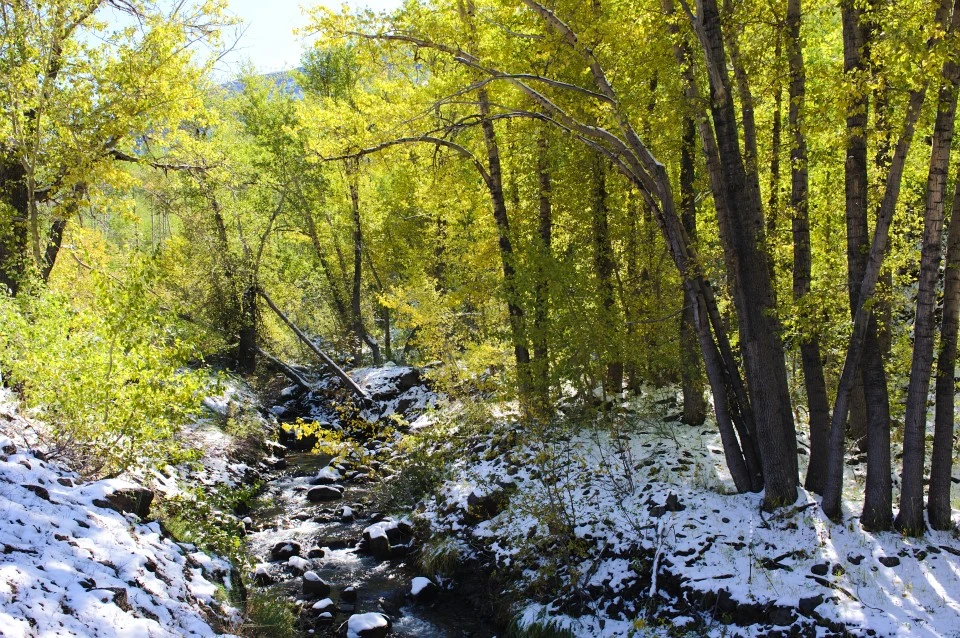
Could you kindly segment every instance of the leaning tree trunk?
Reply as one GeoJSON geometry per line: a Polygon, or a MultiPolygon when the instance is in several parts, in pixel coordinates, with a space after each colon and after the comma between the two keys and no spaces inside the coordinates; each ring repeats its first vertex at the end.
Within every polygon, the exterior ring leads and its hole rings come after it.
{"type": "MultiPolygon", "coordinates": [[[[870,301],[875,291],[880,275],[892,220],[899,196],[906,159],[925,98],[925,89],[911,91],[903,130],[898,140],[887,178],[883,199],[876,216],[876,224],[858,297],[859,301],[848,343],[833,409],[828,445],[827,470],[822,503],[823,512],[832,519],[839,520],[841,512],[845,423],[849,412],[856,375],[866,348],[866,339],[872,314],[870,301]]],[[[889,441],[885,447],[888,461],[886,475],[889,481],[889,441]]],[[[882,457],[882,449],[869,451],[876,453],[874,457],[882,457]]],[[[868,491],[879,483],[870,483],[868,475],[868,491]]],[[[889,427],[885,430],[889,436],[889,427]]]]}
{"type": "Polygon", "coordinates": [[[487,184],[492,203],[495,222],[498,234],[498,244],[501,259],[510,326],[518,378],[518,386],[522,401],[528,404],[531,393],[530,368],[530,354],[525,328],[525,314],[519,300],[514,252],[510,236],[509,220],[504,195],[500,154],[493,122],[490,118],[490,104],[487,91],[481,88],[478,92],[481,120],[481,126],[487,151],[489,180],[487,184]]]}
{"type": "MultiPolygon", "coordinates": [[[[868,203],[867,114],[869,103],[869,93],[866,87],[866,55],[869,50],[869,34],[863,24],[860,12],[850,1],[842,5],[842,17],[845,72],[853,77],[852,96],[846,119],[848,137],[845,170],[845,198],[848,270],[848,292],[852,317],[856,314],[867,260],[869,236],[867,214],[868,203]]],[[[862,522],[865,527],[876,530],[889,528],[892,511],[890,467],[889,400],[876,319],[871,313],[867,321],[860,364],[855,377],[848,433],[851,438],[867,450],[867,481],[862,522]]]]}
{"type": "MultiPolygon", "coordinates": [[[[680,341],[681,383],[683,399],[683,422],[693,426],[701,424],[705,421],[707,405],[704,395],[704,387],[701,363],[702,358],[698,349],[694,323],[694,306],[688,299],[684,299],[684,305],[680,325],[680,341]]],[[[695,165],[695,153],[696,134],[695,123],[692,117],[688,116],[684,118],[680,163],[680,206],[682,223],[692,245],[696,245],[697,235],[696,220],[695,165]]]]}
{"type": "Polygon", "coordinates": [[[953,528],[951,501],[952,467],[954,444],[955,395],[956,391],[955,373],[957,352],[958,330],[960,323],[960,171],[958,169],[948,236],[947,256],[944,280],[944,297],[935,389],[936,396],[935,423],[927,512],[930,524],[936,530],[949,530],[953,528]]]}
{"type": "Polygon", "coordinates": [[[791,187],[790,202],[792,213],[792,229],[794,246],[793,291],[794,300],[803,310],[805,318],[804,324],[812,326],[809,334],[803,335],[800,348],[805,388],[807,395],[811,446],[805,485],[807,489],[820,494],[823,490],[829,430],[829,402],[825,383],[819,336],[815,321],[807,309],[810,305],[806,297],[810,294],[812,261],[808,207],[809,183],[807,145],[804,129],[805,105],[805,68],[800,37],[801,15],[801,0],[788,0],[786,19],[788,62],[790,79],[789,92],[788,124],[791,140],[791,187]]]}
{"type": "MultiPolygon", "coordinates": [[[[691,243],[673,209],[674,203],[667,178],[663,176],[659,194],[663,209],[657,218],[671,254],[684,280],[688,301],[694,309],[694,323],[704,362],[727,464],[739,491],[761,491],[765,485],[761,465],[755,417],[726,333],[727,328],[721,318],[710,286],[698,269],[695,246],[691,243]]],[[[676,40],[673,48],[676,62],[681,71],[687,105],[694,114],[709,177],[722,238],[730,239],[729,208],[724,191],[717,142],[704,109],[704,104],[695,75],[691,49],[683,40],[676,22],[671,18],[676,14],[671,0],[661,0],[662,7],[668,18],[667,29],[676,40]]],[[[732,259],[733,251],[725,250],[724,257],[731,279],[737,273],[732,259]]],[[[636,180],[637,188],[644,189],[643,180],[636,180]]]]}
{"type": "Polygon", "coordinates": [[[914,345],[905,412],[900,508],[897,518],[897,526],[902,532],[919,535],[924,532],[923,507],[923,479],[926,439],[927,404],[932,367],[935,335],[935,311],[938,273],[941,257],[941,234],[943,225],[951,147],[957,101],[956,78],[956,65],[948,62],[944,69],[945,77],[940,88],[928,175],[914,333],[914,345]]]}

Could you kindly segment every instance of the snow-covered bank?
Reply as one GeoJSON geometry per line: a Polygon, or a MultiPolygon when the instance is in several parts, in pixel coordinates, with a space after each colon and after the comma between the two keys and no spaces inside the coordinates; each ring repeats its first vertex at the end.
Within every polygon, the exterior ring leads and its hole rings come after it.
{"type": "Polygon", "coordinates": [[[692,631],[696,635],[820,635],[960,636],[960,543],[952,533],[932,532],[916,540],[893,533],[867,534],[853,516],[836,525],[824,517],[814,497],[804,491],[795,505],[770,515],[760,510],[762,495],[734,495],[714,426],[691,427],[651,417],[652,405],[635,402],[617,429],[589,426],[567,432],[555,430],[520,439],[506,421],[491,435],[477,439],[437,498],[424,504],[418,515],[428,520],[435,537],[457,537],[461,554],[488,557],[518,590],[531,596],[520,607],[521,624],[548,623],[579,636],[626,636],[642,628],[651,632],[692,631]]]}
{"type": "Polygon", "coordinates": [[[239,613],[226,602],[225,591],[231,587],[231,567],[228,562],[171,541],[156,522],[142,523],[135,514],[116,511],[137,509],[138,487],[125,481],[109,480],[83,484],[76,475],[40,458],[12,441],[29,426],[5,395],[0,395],[0,612],[0,636],[89,636],[168,637],[221,635],[240,620],[239,613]],[[125,492],[135,498],[123,499],[125,492]]]}

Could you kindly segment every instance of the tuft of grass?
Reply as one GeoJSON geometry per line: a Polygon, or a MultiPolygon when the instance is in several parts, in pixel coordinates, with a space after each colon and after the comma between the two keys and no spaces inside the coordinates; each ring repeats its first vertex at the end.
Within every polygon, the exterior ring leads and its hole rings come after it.
{"type": "Polygon", "coordinates": [[[570,630],[559,627],[555,622],[546,619],[536,621],[526,625],[521,625],[519,619],[514,619],[507,628],[505,634],[507,638],[573,638],[574,634],[570,630]]]}
{"type": "Polygon", "coordinates": [[[454,572],[458,563],[460,554],[456,538],[434,535],[424,542],[419,555],[419,564],[426,573],[447,576],[451,576],[454,572]]]}
{"type": "Polygon", "coordinates": [[[241,629],[243,635],[252,638],[294,638],[297,634],[295,627],[297,617],[292,604],[284,598],[266,591],[253,591],[247,596],[246,619],[241,629]]]}

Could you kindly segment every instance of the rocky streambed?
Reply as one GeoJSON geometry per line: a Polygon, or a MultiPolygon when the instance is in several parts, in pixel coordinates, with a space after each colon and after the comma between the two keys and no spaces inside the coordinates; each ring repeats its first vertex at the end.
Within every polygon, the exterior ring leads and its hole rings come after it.
{"type": "Polygon", "coordinates": [[[255,567],[254,583],[294,602],[299,615],[297,628],[306,635],[394,636],[493,636],[495,628],[475,610],[479,605],[469,584],[439,580],[417,569],[418,544],[411,521],[401,514],[376,511],[376,496],[382,482],[394,475],[395,446],[400,437],[396,425],[414,417],[435,400],[415,369],[396,366],[355,375],[377,404],[360,415],[344,408],[346,398],[331,381],[322,382],[311,392],[288,388],[281,393],[281,404],[270,409],[282,422],[280,441],[274,448],[276,470],[257,499],[252,502],[246,519],[248,550],[260,563],[255,567]],[[333,454],[313,451],[317,437],[334,431],[350,442],[348,453],[333,454]],[[360,418],[372,424],[359,433],[344,418],[360,418]],[[306,432],[303,422],[319,423],[320,432],[306,432]]]}

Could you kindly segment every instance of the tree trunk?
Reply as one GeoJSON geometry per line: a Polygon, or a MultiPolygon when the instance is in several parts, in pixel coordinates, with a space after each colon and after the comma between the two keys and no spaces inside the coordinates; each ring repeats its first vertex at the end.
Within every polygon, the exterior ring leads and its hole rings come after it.
{"type": "MultiPolygon", "coordinates": [[[[866,132],[868,121],[869,93],[865,85],[870,41],[869,31],[862,21],[860,10],[849,1],[841,6],[844,49],[844,70],[853,80],[851,101],[847,114],[847,158],[845,166],[845,203],[847,236],[848,292],[852,317],[856,315],[866,268],[869,236],[867,215],[868,201],[868,169],[866,132]]],[[[867,452],[867,483],[865,492],[864,515],[861,521],[864,526],[876,530],[888,529],[892,517],[889,439],[889,403],[886,378],[878,336],[876,319],[872,314],[867,318],[859,366],[854,379],[852,406],[847,432],[849,437],[867,452]]]]}
{"type": "MultiPolygon", "coordinates": [[[[637,329],[637,313],[633,308],[635,300],[639,298],[639,288],[638,283],[640,278],[638,229],[639,207],[638,197],[632,192],[628,197],[627,208],[627,233],[625,253],[626,280],[623,293],[623,305],[625,313],[626,327],[626,339],[627,347],[634,353],[638,347],[636,339],[637,329]]],[[[634,394],[639,394],[643,380],[643,374],[636,354],[627,357],[625,371],[628,387],[634,394]]],[[[698,347],[695,342],[693,347],[698,347]]]]}
{"type": "Polygon", "coordinates": [[[826,388],[816,319],[806,310],[809,306],[805,297],[810,293],[812,260],[808,207],[809,180],[806,136],[804,131],[805,105],[805,68],[800,37],[801,17],[801,0],[788,0],[786,19],[788,61],[790,82],[789,92],[788,124],[791,140],[791,191],[790,198],[794,252],[793,277],[793,297],[805,314],[803,324],[810,326],[809,333],[802,336],[800,351],[808,408],[811,447],[805,485],[808,490],[818,493],[823,491],[829,429],[829,401],[826,388]]]}
{"type": "MultiPolygon", "coordinates": [[[[681,382],[683,398],[683,422],[692,425],[700,425],[705,421],[707,405],[704,395],[703,375],[701,363],[702,357],[698,350],[694,322],[695,309],[690,300],[685,299],[680,325],[680,344],[681,382]]],[[[691,244],[697,246],[695,174],[695,153],[696,134],[695,123],[691,117],[687,116],[684,121],[683,138],[681,144],[680,171],[680,203],[682,223],[691,244]]]]}
{"type": "Polygon", "coordinates": [[[935,311],[938,274],[941,257],[941,236],[947,192],[947,180],[957,101],[956,65],[949,61],[944,66],[944,76],[939,93],[928,175],[914,333],[914,343],[904,422],[900,509],[897,518],[897,526],[900,531],[913,535],[922,534],[925,527],[923,517],[923,478],[926,438],[927,405],[932,368],[935,333],[935,311]]]}
{"type": "Polygon", "coordinates": [[[322,245],[317,231],[316,224],[311,211],[304,205],[303,213],[307,234],[310,238],[317,258],[329,288],[337,318],[342,328],[346,330],[350,324],[349,312],[340,287],[340,282],[332,270],[327,258],[327,254],[322,245]]]}
{"type": "Polygon", "coordinates": [[[29,196],[26,180],[26,172],[21,163],[5,156],[0,156],[0,196],[10,209],[10,217],[0,225],[0,287],[16,296],[25,282],[29,269],[29,196]]]}
{"type": "Polygon", "coordinates": [[[254,281],[244,286],[230,250],[226,224],[219,201],[204,181],[201,185],[211,205],[219,250],[219,258],[228,289],[225,301],[227,305],[226,314],[229,318],[230,337],[237,340],[237,348],[233,360],[234,369],[244,374],[252,373],[256,368],[257,346],[257,330],[255,297],[256,286],[254,281]]]}
{"type": "Polygon", "coordinates": [[[241,323],[238,342],[237,371],[243,374],[252,374],[256,368],[258,349],[258,321],[256,303],[256,284],[254,283],[243,292],[241,300],[241,323]]]}
{"type": "Polygon", "coordinates": [[[537,143],[537,167],[538,189],[538,236],[539,242],[538,275],[534,293],[535,312],[534,319],[534,328],[532,337],[534,357],[533,381],[538,395],[539,411],[548,414],[551,410],[549,399],[550,385],[549,341],[549,289],[552,254],[552,188],[549,161],[549,145],[546,132],[541,131],[537,143]]]}
{"type": "Polygon", "coordinates": [[[756,419],[757,438],[765,444],[760,448],[765,488],[765,508],[775,508],[796,501],[798,480],[796,436],[786,371],[785,357],[779,333],[774,292],[764,245],[764,221],[756,173],[750,174],[740,150],[737,120],[727,74],[720,18],[715,0],[701,0],[697,31],[704,49],[711,89],[711,111],[716,136],[720,173],[721,192],[714,192],[715,199],[724,198],[729,217],[724,245],[734,266],[734,296],[751,405],[756,419]]]}
{"type": "Polygon", "coordinates": [[[55,219],[51,225],[47,245],[44,252],[43,263],[41,270],[41,278],[43,282],[47,282],[56,262],[62,243],[63,237],[68,221],[67,217],[55,219]]]}
{"type": "MultiPolygon", "coordinates": [[[[780,212],[781,166],[780,162],[782,143],[782,96],[783,90],[779,78],[774,82],[774,108],[771,135],[771,153],[769,183],[769,194],[766,224],[767,251],[769,258],[771,280],[776,283],[777,263],[777,255],[776,251],[780,212]]],[[[778,29],[776,39],[774,58],[779,69],[782,52],[782,35],[778,29]]],[[[802,54],[800,61],[802,67],[802,54]]]]}
{"type": "Polygon", "coordinates": [[[958,172],[949,227],[946,266],[945,270],[943,311],[935,388],[936,397],[934,438],[933,443],[929,492],[927,507],[929,522],[935,530],[949,530],[953,528],[951,501],[951,482],[954,440],[955,395],[956,391],[955,372],[957,352],[958,330],[960,323],[960,169],[958,172]]]}
{"type": "Polygon", "coordinates": [[[502,266],[506,299],[518,378],[518,386],[522,401],[528,404],[531,392],[530,369],[530,353],[525,328],[525,314],[520,304],[517,288],[515,260],[510,233],[509,221],[504,196],[499,148],[493,123],[490,117],[490,104],[486,90],[482,89],[478,91],[482,129],[487,152],[489,181],[488,185],[498,236],[498,243],[502,266]]]}
{"type": "MultiPolygon", "coordinates": [[[[594,249],[594,268],[598,283],[602,310],[601,320],[604,325],[603,334],[611,334],[614,326],[620,323],[617,313],[613,278],[614,268],[613,252],[609,230],[608,195],[606,185],[606,167],[603,159],[599,154],[594,157],[594,187],[592,211],[592,230],[594,249]]],[[[606,361],[605,388],[608,393],[617,394],[623,392],[623,365],[618,354],[618,339],[614,338],[614,344],[604,343],[605,356],[601,356],[601,361],[606,361]]]]}
{"type": "MultiPolygon", "coordinates": [[[[864,55],[869,42],[865,42],[866,33],[861,21],[860,11],[851,0],[844,0],[841,7],[844,56],[844,71],[851,79],[852,85],[849,92],[846,122],[847,137],[844,181],[845,185],[845,207],[848,277],[848,293],[851,316],[855,315],[860,285],[862,281],[868,247],[867,195],[868,189],[867,141],[866,134],[868,122],[869,94],[865,86],[866,73],[864,55]]],[[[848,437],[861,445],[865,442],[867,430],[867,404],[864,396],[862,371],[858,368],[848,427],[848,437]]],[[[865,359],[871,359],[868,352],[865,359]]]]}
{"type": "Polygon", "coordinates": [[[382,323],[384,335],[383,342],[384,357],[388,361],[393,361],[391,326],[391,320],[390,309],[387,307],[382,307],[382,323]]]}
{"type": "MultiPolygon", "coordinates": [[[[822,503],[823,513],[835,520],[839,520],[841,512],[841,495],[843,476],[844,433],[857,371],[867,346],[866,339],[872,314],[870,301],[875,291],[880,275],[891,223],[899,196],[905,162],[912,140],[916,123],[921,113],[926,90],[911,91],[903,130],[899,138],[887,178],[883,200],[877,212],[876,224],[858,297],[858,303],[844,361],[833,410],[828,446],[827,472],[822,503]]],[[[871,491],[870,470],[868,466],[868,498],[871,491]]],[[[880,469],[880,455],[874,455],[876,466],[880,469]]],[[[880,442],[875,438],[871,444],[881,448],[880,442]]],[[[889,482],[890,466],[886,465],[886,477],[889,482]]],[[[874,507],[870,510],[873,516],[877,516],[878,509],[874,507]]],[[[889,437],[889,423],[884,432],[889,437]]],[[[889,438],[885,444],[889,455],[889,438]]],[[[881,470],[879,478],[884,476],[881,470]]]]}
{"type": "MultiPolygon", "coordinates": [[[[519,295],[515,260],[505,199],[499,147],[491,112],[489,96],[485,88],[479,88],[477,92],[480,120],[487,156],[487,168],[486,185],[491,198],[494,219],[498,235],[498,244],[502,267],[505,293],[518,380],[518,389],[522,406],[529,407],[532,393],[529,344],[526,332],[526,319],[519,295]]],[[[460,17],[468,27],[470,40],[476,44],[475,7],[473,0],[459,0],[460,17]]]]}
{"type": "Polygon", "coordinates": [[[357,182],[358,164],[359,160],[355,158],[350,160],[346,173],[349,184],[353,226],[353,271],[351,293],[351,315],[353,328],[357,340],[354,355],[355,365],[362,365],[362,344],[366,343],[370,348],[374,365],[382,365],[382,357],[379,345],[368,333],[363,322],[361,299],[362,271],[363,242],[359,201],[359,187],[357,182]]]}

